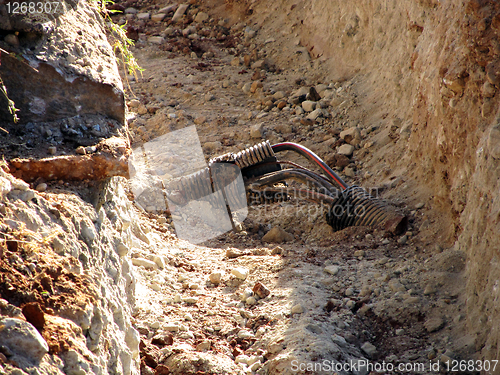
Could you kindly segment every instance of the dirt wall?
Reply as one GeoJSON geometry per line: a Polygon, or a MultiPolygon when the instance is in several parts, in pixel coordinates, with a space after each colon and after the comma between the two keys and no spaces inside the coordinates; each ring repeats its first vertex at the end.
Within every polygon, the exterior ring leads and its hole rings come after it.
{"type": "Polygon", "coordinates": [[[307,1],[251,2],[245,3],[229,2],[229,7],[247,24],[259,28],[261,37],[274,39],[276,48],[270,47],[264,53],[279,66],[295,69],[299,78],[306,77],[313,83],[321,77],[337,80],[351,79],[358,85],[359,93],[357,100],[362,109],[355,124],[362,128],[375,127],[378,137],[371,160],[364,166],[374,172],[375,178],[403,178],[396,190],[411,205],[420,200],[426,202],[427,218],[420,229],[430,247],[437,243],[444,247],[454,246],[467,254],[467,302],[470,333],[476,336],[476,348],[487,358],[498,358],[500,333],[491,322],[500,306],[498,295],[498,234],[500,230],[498,179],[500,172],[498,165],[500,132],[497,91],[500,80],[498,35],[500,24],[500,4],[492,1],[348,1],[315,0],[307,1]]]}

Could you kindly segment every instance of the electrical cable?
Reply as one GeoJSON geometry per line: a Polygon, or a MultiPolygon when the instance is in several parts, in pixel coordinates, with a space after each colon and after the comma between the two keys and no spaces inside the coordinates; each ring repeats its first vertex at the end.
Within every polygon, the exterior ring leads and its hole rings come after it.
{"type": "Polygon", "coordinates": [[[331,180],[343,190],[347,189],[349,186],[343,181],[341,177],[336,174],[322,159],[313,152],[307,148],[298,144],[290,142],[283,142],[271,146],[272,150],[276,152],[284,151],[288,150],[296,152],[317,164],[329,177],[331,180]]]}

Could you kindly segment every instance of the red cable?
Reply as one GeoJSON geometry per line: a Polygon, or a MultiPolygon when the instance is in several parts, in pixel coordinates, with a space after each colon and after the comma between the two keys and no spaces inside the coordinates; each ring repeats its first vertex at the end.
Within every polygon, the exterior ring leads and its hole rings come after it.
{"type": "Polygon", "coordinates": [[[289,142],[283,142],[271,146],[273,151],[277,152],[286,150],[290,150],[295,151],[301,154],[311,160],[317,163],[322,170],[332,179],[344,190],[348,188],[348,186],[331,168],[326,165],[327,164],[313,152],[305,147],[295,143],[289,142]]]}

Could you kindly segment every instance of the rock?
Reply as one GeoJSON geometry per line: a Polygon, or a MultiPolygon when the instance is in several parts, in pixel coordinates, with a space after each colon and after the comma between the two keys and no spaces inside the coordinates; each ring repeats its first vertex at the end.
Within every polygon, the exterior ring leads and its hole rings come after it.
{"type": "Polygon", "coordinates": [[[251,306],[252,305],[256,304],[257,302],[257,301],[254,296],[253,298],[252,296],[250,297],[248,297],[245,302],[246,304],[251,306]]]}
{"type": "Polygon", "coordinates": [[[302,108],[307,112],[312,112],[316,107],[317,103],[313,101],[307,100],[303,102],[302,103],[302,108]]]}
{"type": "Polygon", "coordinates": [[[487,98],[491,98],[495,96],[496,90],[495,86],[490,83],[491,82],[486,81],[483,85],[481,89],[481,90],[483,97],[487,98]]]}
{"type": "Polygon", "coordinates": [[[160,9],[159,8],[159,13],[163,13],[168,14],[172,12],[176,9],[177,5],[178,4],[172,4],[160,9]]]}
{"type": "Polygon", "coordinates": [[[372,344],[368,342],[365,342],[361,347],[361,348],[365,354],[366,353],[368,356],[373,358],[377,351],[376,347],[372,344]]]}
{"type": "Polygon", "coordinates": [[[266,60],[262,59],[260,60],[258,60],[251,64],[251,68],[254,69],[259,69],[257,70],[265,69],[267,64],[266,65],[266,60]]]}
{"type": "Polygon", "coordinates": [[[198,298],[197,297],[193,297],[189,296],[190,297],[185,297],[181,300],[183,300],[183,302],[190,304],[196,304],[198,302],[198,298]]]}
{"type": "Polygon", "coordinates": [[[423,208],[425,204],[422,202],[419,203],[415,205],[415,209],[419,209],[423,208]]]}
{"type": "Polygon", "coordinates": [[[320,117],[325,117],[325,115],[323,109],[319,108],[317,108],[311,112],[307,117],[307,119],[315,120],[320,117]]]}
{"type": "Polygon", "coordinates": [[[248,362],[249,357],[246,355],[242,354],[235,357],[235,363],[240,363],[247,364],[248,362]]]}
{"type": "Polygon", "coordinates": [[[169,345],[172,345],[174,341],[172,334],[168,333],[167,334],[161,333],[159,333],[152,338],[151,343],[154,345],[161,347],[169,345]]]}
{"type": "Polygon", "coordinates": [[[257,282],[254,286],[252,290],[259,298],[265,298],[270,294],[270,290],[260,282],[257,282]]]}
{"type": "Polygon", "coordinates": [[[198,12],[198,13],[195,18],[194,21],[198,23],[202,23],[209,19],[209,15],[207,13],[203,12],[198,12]]]}
{"type": "Polygon", "coordinates": [[[159,22],[163,21],[166,16],[166,14],[164,13],[158,13],[151,16],[151,20],[155,22],[159,22]]]}
{"type": "Polygon", "coordinates": [[[244,31],[245,36],[249,38],[250,39],[254,37],[255,37],[256,33],[256,31],[249,27],[246,27],[244,31]]]}
{"type": "Polygon", "coordinates": [[[317,102],[318,101],[322,98],[321,97],[318,93],[314,87],[310,87],[309,90],[309,91],[306,96],[306,100],[317,102]]]}
{"type": "Polygon", "coordinates": [[[239,279],[244,280],[248,277],[249,271],[248,269],[242,267],[239,267],[232,269],[231,273],[236,277],[239,279]]]}
{"type": "Polygon", "coordinates": [[[279,246],[277,246],[273,248],[271,252],[272,255],[278,255],[283,253],[283,248],[279,246]]]}
{"type": "Polygon", "coordinates": [[[406,244],[408,240],[408,236],[406,235],[404,235],[400,237],[397,242],[401,245],[405,245],[406,244]]]}
{"type": "Polygon", "coordinates": [[[352,155],[355,147],[349,144],[343,144],[338,148],[337,153],[341,155],[350,156],[352,155]]]}
{"type": "Polygon", "coordinates": [[[211,274],[210,273],[209,278],[210,282],[216,285],[217,285],[221,282],[222,278],[222,273],[220,272],[215,272],[211,274]]]}
{"type": "Polygon", "coordinates": [[[132,264],[139,267],[141,266],[147,269],[157,269],[158,267],[156,263],[147,259],[141,258],[132,258],[132,264]]]}
{"type": "Polygon", "coordinates": [[[162,326],[162,329],[166,331],[173,332],[178,332],[179,330],[179,325],[175,324],[166,324],[162,326]]]}
{"type": "Polygon", "coordinates": [[[427,284],[425,288],[423,293],[424,295],[428,295],[435,294],[437,291],[434,285],[432,284],[427,284]]]}
{"type": "Polygon", "coordinates": [[[252,82],[250,90],[251,93],[255,93],[256,92],[258,88],[262,88],[263,86],[262,82],[258,81],[253,81],[255,82],[252,82]]]}
{"type": "Polygon", "coordinates": [[[242,86],[242,91],[247,94],[251,92],[251,89],[252,83],[248,82],[246,83],[242,86]]]}
{"type": "Polygon", "coordinates": [[[18,47],[19,45],[19,40],[17,36],[13,34],[9,34],[5,36],[4,41],[8,44],[9,44],[14,47],[18,47]]]}
{"type": "Polygon", "coordinates": [[[500,86],[500,64],[495,60],[491,62],[486,66],[486,77],[490,84],[498,86],[499,84],[500,86]]]}
{"type": "Polygon", "coordinates": [[[159,36],[152,36],[148,38],[148,42],[154,44],[161,44],[166,40],[163,37],[159,36]]]}
{"type": "Polygon", "coordinates": [[[300,314],[304,312],[304,309],[302,305],[300,304],[295,304],[291,309],[291,313],[294,314],[300,314]]]}
{"type": "Polygon", "coordinates": [[[78,148],[77,146],[76,153],[81,155],[85,155],[86,153],[85,147],[81,146],[79,146],[78,148]]]}
{"type": "Polygon", "coordinates": [[[287,106],[287,105],[286,101],[282,100],[280,101],[276,104],[276,107],[281,110],[287,106]]]}
{"type": "Polygon", "coordinates": [[[350,128],[345,130],[340,133],[340,136],[346,143],[354,145],[358,144],[362,140],[360,130],[356,127],[352,127],[350,128]]]}
{"type": "Polygon", "coordinates": [[[36,190],[39,192],[45,192],[47,189],[47,184],[45,183],[41,183],[37,185],[35,189],[36,190]]]}
{"type": "Polygon", "coordinates": [[[251,125],[250,132],[250,137],[253,138],[259,139],[262,138],[263,134],[263,123],[259,123],[252,126],[251,125]]]}
{"type": "Polygon", "coordinates": [[[211,346],[211,342],[208,340],[204,340],[196,346],[196,351],[200,351],[204,352],[210,350],[211,346]]]}
{"type": "Polygon", "coordinates": [[[339,270],[339,267],[334,265],[329,265],[331,266],[327,266],[324,268],[324,272],[328,273],[334,276],[338,274],[339,270]]]}
{"type": "Polygon", "coordinates": [[[240,330],[238,333],[238,338],[243,339],[251,339],[255,337],[253,333],[245,330],[240,330]]]}
{"type": "Polygon", "coordinates": [[[49,350],[48,344],[32,324],[19,319],[9,318],[0,319],[0,327],[3,327],[0,331],[0,341],[5,348],[14,354],[24,357],[33,362],[38,363],[49,350]]]}
{"type": "Polygon", "coordinates": [[[172,18],[172,22],[178,22],[182,17],[185,13],[189,6],[189,4],[180,4],[176,11],[175,12],[172,18]]]}
{"type": "Polygon", "coordinates": [[[288,233],[279,227],[274,227],[262,237],[262,241],[270,243],[280,243],[292,241],[294,237],[292,234],[288,233]]]}
{"type": "Polygon", "coordinates": [[[425,321],[424,326],[429,333],[437,331],[444,327],[445,323],[445,321],[440,317],[432,317],[425,321]]]}
{"type": "Polygon", "coordinates": [[[138,13],[137,16],[138,19],[141,20],[149,20],[151,15],[149,14],[151,13],[138,13]]]}
{"type": "Polygon", "coordinates": [[[283,349],[283,344],[280,342],[273,342],[269,343],[267,348],[269,353],[274,354],[276,354],[282,351],[283,349]]]}
{"type": "Polygon", "coordinates": [[[405,292],[406,290],[405,286],[400,282],[396,279],[391,279],[388,284],[393,293],[400,292],[405,292]]]}
{"type": "Polygon", "coordinates": [[[49,148],[48,146],[48,150],[47,148],[49,154],[51,155],[55,155],[57,152],[57,148],[54,146],[50,146],[49,148]]]}
{"type": "Polygon", "coordinates": [[[285,93],[282,91],[279,91],[275,92],[272,96],[275,100],[279,100],[285,97],[285,93]]]}

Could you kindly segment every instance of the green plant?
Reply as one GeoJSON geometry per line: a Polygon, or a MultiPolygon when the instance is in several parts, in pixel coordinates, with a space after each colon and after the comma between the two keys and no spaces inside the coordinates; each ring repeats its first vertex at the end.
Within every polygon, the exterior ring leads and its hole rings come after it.
{"type": "Polygon", "coordinates": [[[120,11],[107,9],[111,5],[115,2],[111,0],[97,0],[97,6],[106,22],[109,28],[111,39],[112,37],[111,44],[118,61],[123,65],[124,70],[137,79],[137,72],[142,73],[143,69],[138,65],[137,61],[130,50],[130,47],[134,45],[134,41],[127,37],[126,30],[126,24],[120,26],[113,22],[110,15],[120,11]]]}
{"type": "MultiPolygon", "coordinates": [[[[12,116],[14,123],[18,123],[19,119],[16,113],[20,110],[15,107],[15,103],[9,97],[7,91],[7,89],[1,77],[0,78],[0,89],[1,95],[3,95],[6,99],[9,112],[12,116]]],[[[8,131],[0,126],[0,130],[4,131],[4,132],[8,133],[8,131]]],[[[9,54],[8,52],[2,49],[0,49],[0,54],[3,52],[9,54]]]]}

